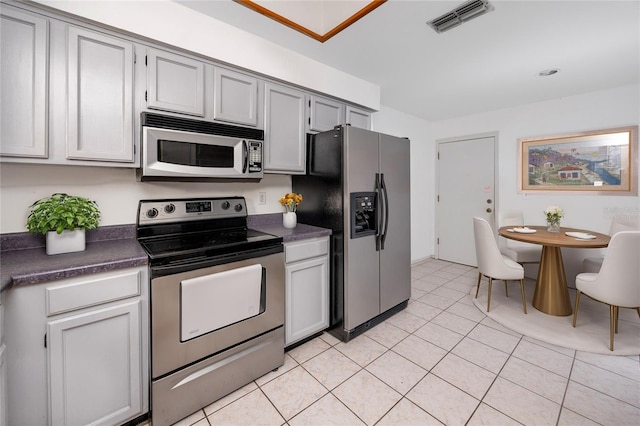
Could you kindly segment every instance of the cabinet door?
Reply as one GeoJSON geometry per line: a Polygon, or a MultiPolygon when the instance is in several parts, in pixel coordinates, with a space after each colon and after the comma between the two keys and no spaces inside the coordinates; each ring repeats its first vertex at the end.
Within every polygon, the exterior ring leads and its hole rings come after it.
{"type": "Polygon", "coordinates": [[[264,154],[265,172],[280,172],[290,174],[305,174],[306,149],[305,112],[305,94],[301,91],[286,87],[265,82],[265,133],[264,154]]]}
{"type": "Polygon", "coordinates": [[[346,108],[346,119],[345,123],[351,125],[351,126],[369,130],[371,130],[371,114],[367,111],[363,110],[347,105],[346,108]]]}
{"type": "Polygon", "coordinates": [[[147,98],[147,108],[187,114],[201,117],[205,116],[204,105],[204,97],[205,93],[204,84],[205,78],[204,74],[205,64],[190,58],[155,49],[150,49],[147,58],[148,75],[147,98]]]}
{"type": "Polygon", "coordinates": [[[285,345],[288,345],[322,330],[329,326],[329,309],[328,305],[329,297],[328,268],[328,259],[326,255],[308,260],[285,265],[286,277],[286,305],[285,328],[285,345]]]}
{"type": "Polygon", "coordinates": [[[126,41],[76,27],[68,26],[68,51],[67,64],[68,80],[67,159],[129,162],[134,162],[133,98],[134,56],[134,46],[126,41]]]}
{"type": "Polygon", "coordinates": [[[258,120],[258,82],[257,78],[237,72],[221,68],[215,68],[214,75],[214,120],[230,122],[244,125],[257,126],[258,120]]]}
{"type": "Polygon", "coordinates": [[[143,381],[141,330],[141,302],[137,300],[111,307],[47,322],[47,348],[49,372],[49,405],[50,409],[49,424],[54,425],[107,424],[119,424],[142,413],[142,386],[147,386],[143,381]]]}
{"type": "Polygon", "coordinates": [[[344,123],[344,105],[336,101],[313,95],[311,95],[309,105],[310,109],[309,114],[309,130],[315,132],[320,132],[333,129],[336,126],[344,123]]]}
{"type": "Polygon", "coordinates": [[[48,21],[44,18],[7,7],[3,4],[0,13],[0,79],[1,83],[0,130],[0,155],[12,156],[46,158],[48,154],[47,146],[47,86],[48,48],[48,21]]]}

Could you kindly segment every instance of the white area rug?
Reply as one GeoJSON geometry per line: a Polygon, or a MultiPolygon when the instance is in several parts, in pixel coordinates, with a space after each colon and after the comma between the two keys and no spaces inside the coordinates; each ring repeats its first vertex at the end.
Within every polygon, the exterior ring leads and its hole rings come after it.
{"type": "MultiPolygon", "coordinates": [[[[505,288],[502,281],[494,281],[492,291],[490,312],[486,313],[488,286],[487,279],[483,278],[480,288],[478,299],[474,299],[476,287],[472,287],[471,294],[475,306],[492,319],[511,330],[530,337],[559,346],[581,351],[613,355],[640,355],[640,319],[636,310],[620,308],[618,332],[614,337],[614,352],[609,351],[609,306],[603,303],[597,302],[582,294],[579,307],[576,328],[572,327],[573,315],[563,317],[548,315],[537,310],[531,304],[536,283],[531,280],[525,280],[525,289],[527,301],[527,315],[523,311],[518,282],[509,281],[509,297],[505,297],[505,288]]],[[[573,308],[575,306],[575,290],[569,289],[573,308]]]]}

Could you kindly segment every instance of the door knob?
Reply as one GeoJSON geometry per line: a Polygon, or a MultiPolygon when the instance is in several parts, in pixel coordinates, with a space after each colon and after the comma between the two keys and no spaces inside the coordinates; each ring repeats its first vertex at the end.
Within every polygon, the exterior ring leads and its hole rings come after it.
{"type": "Polygon", "coordinates": [[[492,209],[491,208],[487,208],[486,211],[487,213],[491,213],[492,211],[492,209]]]}

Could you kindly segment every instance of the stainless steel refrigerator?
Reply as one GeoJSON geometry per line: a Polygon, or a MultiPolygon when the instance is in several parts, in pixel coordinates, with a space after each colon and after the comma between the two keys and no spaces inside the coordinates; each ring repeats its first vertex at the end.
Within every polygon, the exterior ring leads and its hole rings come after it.
{"type": "Polygon", "coordinates": [[[343,341],[347,341],[406,307],[411,292],[410,263],[410,140],[344,125],[332,130],[309,136],[307,144],[307,174],[292,176],[292,191],[303,194],[304,200],[298,207],[298,222],[332,229],[331,243],[330,332],[343,341]]]}

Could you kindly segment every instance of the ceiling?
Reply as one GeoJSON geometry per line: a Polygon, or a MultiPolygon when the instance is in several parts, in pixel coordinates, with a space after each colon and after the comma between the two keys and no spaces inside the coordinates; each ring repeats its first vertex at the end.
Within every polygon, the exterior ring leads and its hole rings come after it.
{"type": "MultiPolygon", "coordinates": [[[[380,86],[382,105],[431,121],[440,120],[632,84],[640,83],[640,1],[554,1],[490,0],[496,9],[439,35],[425,23],[461,5],[465,1],[390,0],[323,43],[279,23],[231,0],[176,0],[181,4],[350,74],[380,86]],[[553,68],[560,69],[556,75],[540,77],[538,72],[553,68]]],[[[281,0],[293,5],[301,1],[281,0]]]]}

